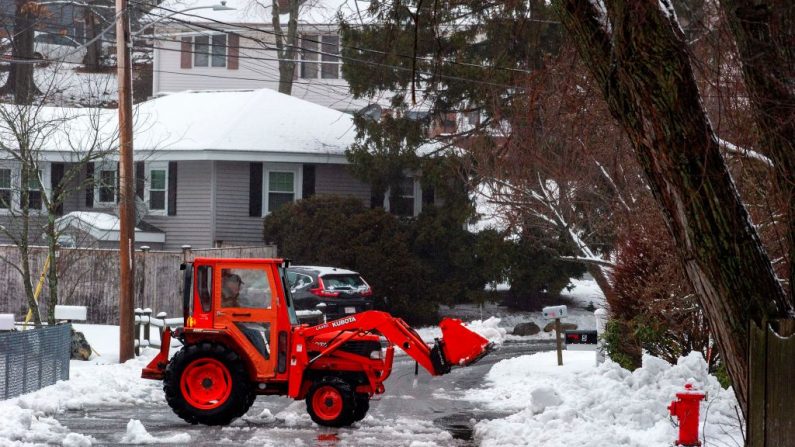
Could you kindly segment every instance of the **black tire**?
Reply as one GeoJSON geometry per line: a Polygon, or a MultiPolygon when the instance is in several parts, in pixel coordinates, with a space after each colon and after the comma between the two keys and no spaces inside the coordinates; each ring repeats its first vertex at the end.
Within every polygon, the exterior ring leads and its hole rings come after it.
{"type": "Polygon", "coordinates": [[[307,411],[314,422],[321,426],[336,427],[350,426],[354,422],[355,400],[353,389],[349,383],[338,377],[325,377],[311,386],[306,398],[307,411]]]}
{"type": "Polygon", "coordinates": [[[362,420],[366,415],[369,410],[370,395],[364,393],[356,393],[355,398],[355,407],[353,413],[353,421],[356,422],[362,420]]]}
{"type": "Polygon", "coordinates": [[[220,344],[206,342],[194,345],[186,346],[176,353],[167,366],[164,378],[164,390],[168,404],[179,417],[192,424],[225,425],[246,413],[253,403],[254,391],[244,366],[238,355],[233,351],[220,344]]]}

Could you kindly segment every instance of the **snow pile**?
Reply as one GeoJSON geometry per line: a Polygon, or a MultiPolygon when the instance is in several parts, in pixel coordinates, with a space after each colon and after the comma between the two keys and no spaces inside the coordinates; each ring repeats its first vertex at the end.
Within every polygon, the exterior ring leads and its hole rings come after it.
{"type": "Polygon", "coordinates": [[[465,324],[467,328],[480,335],[496,345],[502,344],[506,338],[507,332],[505,328],[499,326],[501,319],[496,317],[491,317],[485,320],[475,320],[465,324]]]}
{"type": "Polygon", "coordinates": [[[191,441],[190,435],[186,433],[180,433],[170,436],[157,438],[149,434],[141,422],[135,419],[131,419],[127,425],[127,430],[121,439],[121,443],[134,444],[174,443],[185,444],[191,441]]]}
{"type": "Polygon", "coordinates": [[[147,355],[135,358],[123,364],[105,365],[94,367],[80,367],[72,370],[70,380],[62,381],[38,391],[24,395],[8,401],[0,402],[0,414],[4,411],[6,404],[50,414],[67,410],[78,410],[88,406],[95,407],[105,405],[115,407],[122,405],[137,406],[145,404],[166,404],[160,382],[140,379],[141,371],[154,355],[155,350],[149,350],[147,355]]]}
{"type": "Polygon", "coordinates": [[[631,373],[610,360],[598,367],[594,366],[594,352],[568,352],[564,353],[564,366],[557,366],[555,351],[504,360],[496,364],[486,377],[488,387],[467,392],[466,398],[481,403],[490,410],[513,414],[502,418],[479,421],[475,427],[475,436],[482,446],[519,446],[534,445],[574,447],[629,446],[668,447],[676,438],[676,429],[669,420],[667,407],[688,380],[707,393],[708,398],[701,408],[702,435],[713,445],[742,445],[742,438],[735,408],[737,404],[732,391],[722,389],[715,378],[707,373],[706,364],[700,354],[694,353],[682,358],[675,366],[653,356],[643,356],[643,367],[631,373]]]}
{"type": "Polygon", "coordinates": [[[38,391],[26,394],[17,398],[0,401],[0,412],[3,416],[3,421],[0,425],[0,445],[7,440],[11,442],[41,444],[60,443],[71,446],[90,446],[93,438],[71,432],[50,416],[63,411],[105,406],[117,408],[126,405],[131,407],[145,405],[166,405],[160,382],[140,379],[141,370],[155,354],[155,350],[146,350],[145,355],[129,361],[124,364],[100,365],[73,361],[70,380],[62,381],[38,391]]]}
{"type": "MultiPolygon", "coordinates": [[[[490,317],[485,320],[474,320],[469,322],[465,322],[464,326],[485,338],[496,345],[502,344],[508,336],[505,328],[500,326],[501,319],[496,317],[490,317]]],[[[425,343],[433,343],[436,338],[441,338],[442,334],[439,326],[428,326],[430,327],[417,328],[416,331],[425,343]]]]}
{"type": "Polygon", "coordinates": [[[17,442],[21,445],[30,444],[44,444],[57,443],[64,438],[64,434],[68,433],[68,429],[60,424],[56,419],[46,416],[43,412],[20,408],[12,405],[4,405],[0,401],[0,414],[2,414],[2,423],[0,423],[0,445],[4,445],[3,441],[17,442]]]}

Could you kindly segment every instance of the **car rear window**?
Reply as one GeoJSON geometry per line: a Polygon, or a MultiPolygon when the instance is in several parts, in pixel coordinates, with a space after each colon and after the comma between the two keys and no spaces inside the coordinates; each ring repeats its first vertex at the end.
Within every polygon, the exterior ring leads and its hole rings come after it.
{"type": "Polygon", "coordinates": [[[345,274],[335,274],[331,275],[326,275],[322,277],[322,279],[325,289],[329,290],[338,289],[357,289],[365,286],[365,283],[359,275],[345,274]]]}

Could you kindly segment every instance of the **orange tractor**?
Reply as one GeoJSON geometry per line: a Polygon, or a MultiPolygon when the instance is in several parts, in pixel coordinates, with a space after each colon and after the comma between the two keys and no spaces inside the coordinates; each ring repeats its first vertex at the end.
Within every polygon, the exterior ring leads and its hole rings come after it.
{"type": "Polygon", "coordinates": [[[165,329],[160,352],[142,371],[142,378],[163,380],[166,399],[176,414],[188,422],[215,425],[226,424],[246,413],[258,395],[285,395],[294,399],[305,399],[310,417],[319,425],[338,427],[349,425],[365,417],[371,396],[384,393],[384,383],[391,373],[395,345],[403,350],[433,375],[447,374],[453,366],[467,366],[490,352],[492,346],[486,339],[464,327],[459,319],[446,319],[441,322],[442,337],[431,348],[402,320],[380,311],[366,311],[314,326],[299,325],[285,280],[286,261],[279,259],[236,259],[196,258],[193,263],[184,264],[184,326],[173,331],[165,329]],[[184,346],[169,360],[170,337],[177,337],[184,346]],[[389,343],[382,349],[382,336],[389,343]]]}

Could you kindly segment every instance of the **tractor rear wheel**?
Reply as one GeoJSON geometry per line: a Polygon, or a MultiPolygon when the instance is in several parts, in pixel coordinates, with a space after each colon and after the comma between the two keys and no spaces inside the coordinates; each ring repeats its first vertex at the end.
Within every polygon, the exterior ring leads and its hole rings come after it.
{"type": "Polygon", "coordinates": [[[319,425],[333,427],[341,427],[351,425],[354,421],[355,402],[353,389],[350,384],[338,377],[326,377],[311,386],[306,398],[307,410],[313,421],[319,425]]]}
{"type": "Polygon", "coordinates": [[[356,422],[362,420],[366,415],[369,410],[369,406],[370,396],[365,393],[356,393],[355,398],[355,407],[353,413],[353,421],[356,422]]]}
{"type": "Polygon", "coordinates": [[[164,380],[164,389],[168,403],[177,415],[186,421],[193,424],[199,423],[207,425],[224,425],[247,412],[253,402],[254,391],[243,364],[238,355],[223,345],[212,343],[201,343],[183,347],[171,360],[166,368],[164,380]]]}

